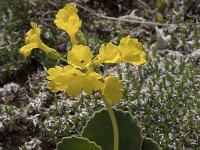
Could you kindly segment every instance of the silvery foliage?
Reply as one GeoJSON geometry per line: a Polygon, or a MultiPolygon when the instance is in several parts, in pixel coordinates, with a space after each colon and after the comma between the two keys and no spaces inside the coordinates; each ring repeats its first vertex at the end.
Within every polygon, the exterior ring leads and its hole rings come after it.
{"type": "Polygon", "coordinates": [[[19,92],[20,88],[21,87],[17,84],[12,82],[7,84],[6,84],[2,87],[4,88],[0,88],[0,95],[4,96],[9,95],[15,95],[19,92]]]}

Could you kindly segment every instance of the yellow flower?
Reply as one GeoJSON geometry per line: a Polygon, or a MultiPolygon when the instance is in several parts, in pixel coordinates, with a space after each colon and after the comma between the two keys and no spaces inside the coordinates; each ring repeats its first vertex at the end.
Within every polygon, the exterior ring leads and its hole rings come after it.
{"type": "Polygon", "coordinates": [[[109,104],[110,106],[116,103],[120,103],[119,102],[123,95],[121,89],[122,91],[122,81],[117,78],[118,77],[113,76],[109,76],[105,78],[105,79],[104,87],[102,89],[102,93],[105,99],[105,102],[109,104]]]}
{"type": "Polygon", "coordinates": [[[120,54],[121,58],[121,62],[122,61],[134,64],[135,65],[140,65],[146,62],[145,56],[146,56],[144,51],[142,51],[142,45],[139,41],[138,43],[138,39],[132,38],[134,39],[130,39],[130,36],[127,36],[127,37],[120,40],[120,43],[118,47],[120,54]]]}
{"type": "Polygon", "coordinates": [[[59,10],[56,16],[56,20],[55,18],[54,22],[57,26],[59,28],[66,31],[70,37],[71,43],[72,45],[77,44],[77,41],[75,35],[79,30],[81,26],[82,23],[77,14],[78,10],[76,8],[76,4],[72,3],[68,4],[66,4],[66,6],[62,9],[59,10]]]}
{"type": "Polygon", "coordinates": [[[51,80],[48,84],[48,88],[50,88],[53,92],[62,91],[66,91],[69,96],[79,96],[81,93],[82,92],[85,79],[85,75],[79,70],[78,70],[73,67],[69,65],[63,68],[57,68],[59,67],[49,69],[48,71],[49,75],[47,78],[51,80]]]}
{"type": "Polygon", "coordinates": [[[49,80],[54,80],[59,74],[59,73],[63,71],[63,68],[59,66],[55,66],[55,68],[52,68],[48,69],[47,74],[48,72],[49,77],[48,75],[47,78],[49,80]]]}
{"type": "Polygon", "coordinates": [[[22,53],[25,57],[29,56],[32,50],[32,49],[36,48],[40,48],[42,50],[47,54],[53,52],[53,53],[58,55],[57,57],[59,57],[59,56],[56,51],[57,50],[52,49],[47,46],[41,41],[40,34],[41,31],[40,30],[37,26],[37,24],[33,22],[31,22],[32,29],[29,30],[26,34],[26,36],[25,41],[26,45],[20,48],[20,53],[22,53]]]}
{"type": "Polygon", "coordinates": [[[86,93],[91,94],[92,94],[93,91],[97,91],[101,89],[103,87],[103,83],[99,80],[103,78],[103,76],[95,72],[87,72],[86,75],[84,83],[84,89],[83,89],[86,93]]]}
{"type": "Polygon", "coordinates": [[[118,47],[110,42],[105,45],[103,43],[100,48],[99,53],[97,57],[98,59],[105,63],[114,63],[118,62],[120,58],[119,54],[118,47]]]}
{"type": "Polygon", "coordinates": [[[73,67],[82,69],[89,66],[91,64],[92,58],[92,54],[89,47],[88,46],[78,45],[74,45],[71,50],[71,51],[68,52],[68,63],[72,65],[73,67]]]}

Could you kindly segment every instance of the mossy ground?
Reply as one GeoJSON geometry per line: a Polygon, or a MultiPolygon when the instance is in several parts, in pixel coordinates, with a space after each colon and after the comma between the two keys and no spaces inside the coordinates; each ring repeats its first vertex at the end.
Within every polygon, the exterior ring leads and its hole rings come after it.
{"type": "MultiPolygon", "coordinates": [[[[95,2],[90,0],[77,3],[83,7],[78,7],[80,16],[83,21],[82,31],[88,39],[88,44],[96,55],[101,44],[110,41],[117,44],[121,38],[129,34],[133,37],[137,38],[143,43],[147,56],[147,63],[139,67],[132,66],[131,64],[122,64],[106,66],[102,65],[97,70],[106,75],[111,74],[119,75],[123,80],[124,86],[123,90],[124,96],[120,103],[114,107],[130,112],[134,116],[138,118],[138,122],[142,126],[143,132],[146,136],[154,139],[164,149],[199,149],[200,143],[200,46],[199,16],[200,8],[198,1],[186,0],[179,3],[175,1],[167,3],[161,0],[153,1],[138,1],[135,3],[126,0],[116,1],[108,1],[106,4],[103,0],[95,2]],[[138,9],[133,17],[149,21],[158,22],[171,23],[174,25],[168,25],[158,26],[164,37],[163,39],[159,37],[154,25],[123,22],[109,20],[100,18],[87,11],[88,7],[100,13],[114,17],[129,15],[134,9],[138,9]]],[[[96,111],[105,107],[99,95],[95,94],[91,96],[84,94],[76,98],[67,97],[64,93],[59,93],[55,94],[47,90],[46,69],[60,63],[52,60],[48,60],[42,52],[35,50],[29,58],[25,60],[19,53],[19,48],[24,45],[24,35],[30,28],[29,21],[34,21],[38,23],[42,30],[42,38],[45,43],[54,48],[64,55],[69,47],[68,38],[64,32],[56,28],[53,22],[54,17],[57,11],[66,4],[62,1],[27,1],[14,0],[10,1],[2,1],[0,7],[0,17],[3,20],[0,25],[0,93],[0,149],[6,150],[25,149],[54,149],[56,144],[62,137],[79,134],[90,116],[96,111]],[[62,45],[63,49],[57,46],[62,45]]]]}

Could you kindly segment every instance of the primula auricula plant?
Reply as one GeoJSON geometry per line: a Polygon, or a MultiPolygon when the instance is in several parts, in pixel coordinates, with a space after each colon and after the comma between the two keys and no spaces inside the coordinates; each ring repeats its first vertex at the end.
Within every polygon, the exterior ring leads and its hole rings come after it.
{"type": "Polygon", "coordinates": [[[106,44],[102,44],[99,50],[99,53],[96,57],[92,55],[90,48],[86,44],[84,36],[80,30],[82,22],[77,14],[78,11],[75,3],[71,3],[66,5],[64,8],[59,10],[55,18],[54,22],[59,29],[66,31],[69,36],[71,45],[71,49],[67,52],[67,58],[63,58],[55,49],[50,48],[41,41],[40,34],[40,30],[35,22],[31,22],[32,29],[27,32],[25,40],[26,45],[21,48],[20,51],[26,58],[31,52],[33,48],[38,48],[45,52],[48,57],[55,59],[61,59],[67,63],[65,67],[58,66],[48,69],[48,74],[47,79],[49,80],[48,87],[51,91],[56,92],[61,91],[65,92],[69,96],[78,96],[84,91],[85,93],[92,94],[95,92],[99,92],[100,93],[105,104],[112,122],[114,137],[114,150],[118,150],[119,142],[119,137],[118,128],[115,116],[111,107],[115,104],[119,102],[123,95],[122,92],[122,81],[118,77],[114,76],[109,76],[105,77],[98,73],[93,70],[101,64],[113,64],[121,62],[130,63],[137,66],[145,63],[146,61],[145,57],[146,55],[142,48],[142,44],[136,39],[129,36],[121,39],[119,45],[115,45],[110,42],[106,44]]]}

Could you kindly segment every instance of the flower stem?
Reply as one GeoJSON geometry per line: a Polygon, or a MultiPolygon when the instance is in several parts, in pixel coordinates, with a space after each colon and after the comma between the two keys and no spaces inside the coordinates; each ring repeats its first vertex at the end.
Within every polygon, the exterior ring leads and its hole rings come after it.
{"type": "Polygon", "coordinates": [[[67,62],[67,60],[62,57],[60,57],[60,61],[61,60],[65,62],[67,62]]]}
{"type": "Polygon", "coordinates": [[[110,117],[112,124],[114,136],[114,149],[112,150],[118,150],[119,144],[119,135],[117,122],[113,111],[111,106],[104,101],[110,117]]]}

